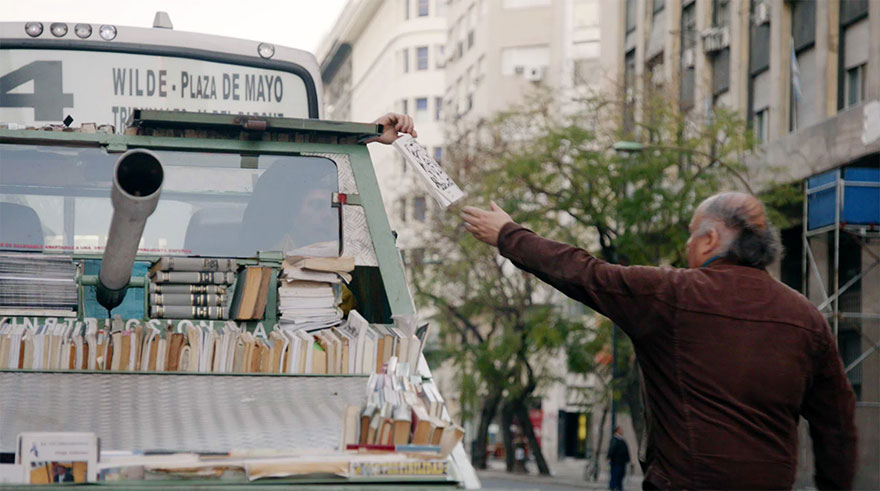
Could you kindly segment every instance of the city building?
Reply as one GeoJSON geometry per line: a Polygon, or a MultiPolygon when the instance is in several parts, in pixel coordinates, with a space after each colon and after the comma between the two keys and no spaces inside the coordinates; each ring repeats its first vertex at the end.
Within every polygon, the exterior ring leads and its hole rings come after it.
{"type": "MultiPolygon", "coordinates": [[[[445,89],[444,50],[446,38],[445,0],[350,0],[329,34],[322,41],[315,54],[321,66],[324,87],[325,119],[368,122],[389,111],[411,114],[414,118],[419,140],[441,162],[443,155],[442,97],[445,89]]],[[[406,252],[417,248],[419,232],[433,211],[433,202],[392,147],[372,143],[369,148],[392,227],[398,234],[398,246],[406,252]]]]}
{"type": "Polygon", "coordinates": [[[599,0],[453,0],[448,7],[448,41],[446,45],[446,114],[452,122],[462,118],[473,120],[490,117],[523,101],[536,86],[544,86],[560,92],[598,83],[599,69],[599,0]]]}
{"type": "MultiPolygon", "coordinates": [[[[642,92],[647,84],[668,86],[678,96],[680,109],[704,118],[718,104],[735,109],[745,117],[761,146],[745,160],[752,178],[763,188],[786,184],[803,185],[809,196],[802,212],[795,212],[798,225],[781,232],[787,255],[772,271],[783,281],[807,295],[826,315],[838,339],[838,347],[857,397],[857,424],[859,431],[859,463],[856,488],[880,488],[880,353],[876,352],[880,335],[880,232],[876,182],[880,180],[880,1],[864,0],[627,0],[602,4],[602,68],[608,79],[605,89],[642,92]]],[[[803,425],[798,484],[811,484],[812,475],[808,433],[803,425]]]]}

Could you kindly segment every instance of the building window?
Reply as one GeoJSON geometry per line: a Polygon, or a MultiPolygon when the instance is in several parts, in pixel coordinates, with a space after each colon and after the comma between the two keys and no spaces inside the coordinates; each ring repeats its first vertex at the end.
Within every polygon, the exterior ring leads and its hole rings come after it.
{"type": "Polygon", "coordinates": [[[463,56],[464,52],[464,44],[462,41],[458,41],[457,46],[457,57],[460,58],[463,56]]]}
{"type": "Polygon", "coordinates": [[[729,25],[730,21],[730,17],[729,0],[713,0],[712,13],[712,26],[717,27],[729,25]]]}
{"type": "Polygon", "coordinates": [[[408,73],[409,71],[409,53],[407,48],[405,48],[401,51],[402,61],[402,68],[403,73],[408,73]]]}
{"type": "Polygon", "coordinates": [[[416,47],[417,65],[416,69],[420,71],[428,69],[429,63],[428,46],[416,47]]]}
{"type": "Polygon", "coordinates": [[[840,3],[840,10],[839,14],[841,26],[847,26],[859,20],[868,15],[868,0],[842,0],[840,3]]]}
{"type": "Polygon", "coordinates": [[[696,28],[695,3],[692,3],[682,9],[681,22],[681,56],[680,65],[681,69],[680,92],[680,107],[684,110],[690,109],[694,104],[695,66],[695,59],[697,55],[696,44],[696,28]]]}
{"type": "Polygon", "coordinates": [[[653,15],[655,16],[664,9],[665,4],[665,0],[653,0],[653,15]]]}
{"type": "Polygon", "coordinates": [[[399,218],[402,223],[406,223],[407,219],[407,204],[405,198],[401,198],[398,203],[399,203],[399,218]]]}
{"type": "Polygon", "coordinates": [[[401,102],[401,113],[404,114],[408,114],[408,100],[406,99],[402,99],[401,102]]]}
{"type": "MultiPolygon", "coordinates": [[[[769,68],[770,52],[770,23],[766,22],[756,25],[753,20],[750,24],[750,57],[749,64],[750,74],[753,76],[758,74],[769,68]]],[[[763,0],[751,0],[751,13],[753,17],[756,12],[758,4],[763,3],[763,0]]]]}
{"type": "Polygon", "coordinates": [[[439,164],[443,163],[442,162],[443,152],[443,148],[441,147],[434,147],[433,150],[433,154],[434,160],[439,164]]]}
{"type": "Polygon", "coordinates": [[[864,64],[851,68],[846,71],[845,84],[845,95],[846,107],[856,105],[865,99],[865,92],[867,65],[864,64]]]}
{"type": "Polygon", "coordinates": [[[466,112],[470,111],[473,107],[473,94],[472,92],[467,94],[466,100],[465,111],[466,112]]]}
{"type": "Polygon", "coordinates": [[[418,17],[425,17],[429,15],[429,6],[430,0],[418,0],[418,17]]]}
{"type": "Polygon", "coordinates": [[[413,218],[418,221],[424,223],[426,220],[427,211],[427,207],[426,198],[423,196],[418,196],[413,199],[413,218]]]}
{"type": "Polygon", "coordinates": [[[445,58],[445,45],[440,44],[435,46],[435,64],[437,69],[444,68],[446,63],[445,58]]]}
{"type": "Polygon", "coordinates": [[[626,53],[624,61],[624,100],[623,123],[624,130],[629,136],[633,132],[635,127],[634,112],[635,105],[634,101],[635,97],[635,84],[636,80],[635,69],[635,48],[626,53]]]}
{"type": "Polygon", "coordinates": [[[434,120],[439,122],[442,118],[442,114],[443,98],[441,97],[435,97],[435,107],[434,120]]]}
{"type": "Polygon", "coordinates": [[[759,111],[756,111],[754,115],[753,130],[758,143],[763,143],[769,139],[769,110],[765,108],[759,111]]]}
{"type": "Polygon", "coordinates": [[[712,75],[713,95],[717,96],[725,92],[729,89],[730,75],[730,49],[726,48],[715,53],[712,57],[712,75]]]}
{"type": "Polygon", "coordinates": [[[402,155],[398,153],[397,155],[399,162],[401,166],[401,174],[406,174],[408,165],[405,159],[402,155]]]}
{"type": "Polygon", "coordinates": [[[625,24],[626,32],[628,33],[635,30],[636,26],[636,14],[637,0],[626,0],[625,7],[625,24]]]}
{"type": "Polygon", "coordinates": [[[410,16],[410,1],[412,0],[403,0],[404,8],[404,18],[409,20],[410,16]]]}
{"type": "Polygon", "coordinates": [[[798,0],[792,3],[792,35],[795,51],[798,52],[813,46],[815,40],[816,24],[816,0],[798,0]]]}
{"type": "Polygon", "coordinates": [[[428,113],[428,99],[424,97],[418,98],[416,100],[415,116],[417,120],[425,120],[428,113]]]}
{"type": "Polygon", "coordinates": [[[475,33],[473,29],[472,29],[468,32],[467,39],[467,48],[470,49],[473,47],[475,37],[475,33]]]}

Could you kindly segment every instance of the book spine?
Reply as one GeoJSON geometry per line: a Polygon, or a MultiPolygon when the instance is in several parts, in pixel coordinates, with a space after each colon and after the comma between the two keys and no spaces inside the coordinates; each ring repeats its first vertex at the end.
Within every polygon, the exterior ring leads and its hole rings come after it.
{"type": "Polygon", "coordinates": [[[163,293],[154,293],[150,295],[150,303],[153,305],[178,306],[222,306],[226,301],[228,297],[224,294],[220,295],[212,294],[199,294],[171,293],[167,294],[163,293]]]}
{"type": "Polygon", "coordinates": [[[175,294],[212,294],[219,295],[228,293],[226,285],[208,285],[186,284],[159,284],[150,282],[150,293],[175,294]]]}
{"type": "Polygon", "coordinates": [[[204,272],[227,272],[234,271],[237,265],[235,259],[217,258],[199,258],[177,257],[163,257],[152,267],[156,271],[204,272]]]}
{"type": "Polygon", "coordinates": [[[155,283],[173,283],[204,284],[211,284],[222,285],[232,283],[235,274],[231,272],[202,272],[158,271],[155,275],[155,283]]]}
{"type": "Polygon", "coordinates": [[[150,309],[150,317],[157,318],[186,319],[226,319],[228,316],[228,309],[221,307],[195,306],[175,306],[153,305],[150,309]]]}

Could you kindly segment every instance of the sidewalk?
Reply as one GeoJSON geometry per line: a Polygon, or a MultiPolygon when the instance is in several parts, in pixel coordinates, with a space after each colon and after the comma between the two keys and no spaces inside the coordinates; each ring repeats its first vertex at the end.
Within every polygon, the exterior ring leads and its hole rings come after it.
{"type": "MultiPolygon", "coordinates": [[[[583,475],[586,462],[581,459],[565,459],[550,465],[552,476],[539,476],[534,462],[529,462],[529,467],[530,474],[506,473],[504,461],[494,460],[489,461],[487,469],[476,471],[481,480],[485,478],[492,481],[501,480],[532,484],[540,489],[544,485],[556,487],[567,487],[581,489],[608,489],[609,476],[607,471],[603,469],[599,476],[598,481],[586,481],[583,475]]],[[[633,476],[628,474],[624,482],[624,490],[641,490],[642,476],[633,476]]]]}

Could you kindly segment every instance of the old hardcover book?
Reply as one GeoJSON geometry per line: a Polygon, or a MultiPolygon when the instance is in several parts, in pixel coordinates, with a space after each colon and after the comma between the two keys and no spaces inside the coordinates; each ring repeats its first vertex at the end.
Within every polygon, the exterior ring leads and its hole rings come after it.
{"type": "Polygon", "coordinates": [[[199,258],[177,257],[163,257],[151,266],[149,273],[152,277],[156,272],[163,271],[212,272],[226,272],[235,271],[236,265],[236,259],[218,258],[199,258]]]}
{"type": "Polygon", "coordinates": [[[149,288],[150,293],[175,294],[210,294],[221,295],[227,293],[227,285],[209,285],[187,284],[159,284],[151,282],[149,288]]]}
{"type": "Polygon", "coordinates": [[[152,293],[150,296],[150,305],[180,306],[223,306],[227,299],[226,294],[197,294],[175,293],[152,293]]]}
{"type": "Polygon", "coordinates": [[[272,287],[277,287],[277,285],[272,285],[271,283],[272,269],[268,267],[262,267],[262,271],[259,291],[254,310],[253,319],[263,319],[267,302],[269,289],[272,287]]]}
{"type": "Polygon", "coordinates": [[[154,281],[158,284],[172,283],[181,284],[212,284],[221,285],[233,283],[235,273],[231,272],[194,272],[172,271],[173,272],[157,271],[154,276],[154,281]]]}
{"type": "Polygon", "coordinates": [[[393,429],[393,443],[396,445],[408,444],[410,439],[412,424],[412,413],[410,408],[406,403],[402,402],[394,407],[392,415],[393,429]]]}
{"type": "Polygon", "coordinates": [[[166,351],[166,361],[165,365],[167,371],[177,371],[179,368],[180,352],[182,349],[185,342],[185,335],[181,333],[172,333],[168,341],[166,351]]]}
{"type": "Polygon", "coordinates": [[[331,257],[315,257],[293,256],[285,257],[290,267],[306,269],[315,271],[332,272],[350,272],[354,270],[355,265],[353,256],[331,257]]]}
{"type": "Polygon", "coordinates": [[[241,320],[248,320],[253,319],[257,303],[257,299],[260,295],[260,286],[263,280],[263,268],[259,266],[250,266],[241,273],[245,276],[241,288],[241,301],[236,319],[241,320]]]}

